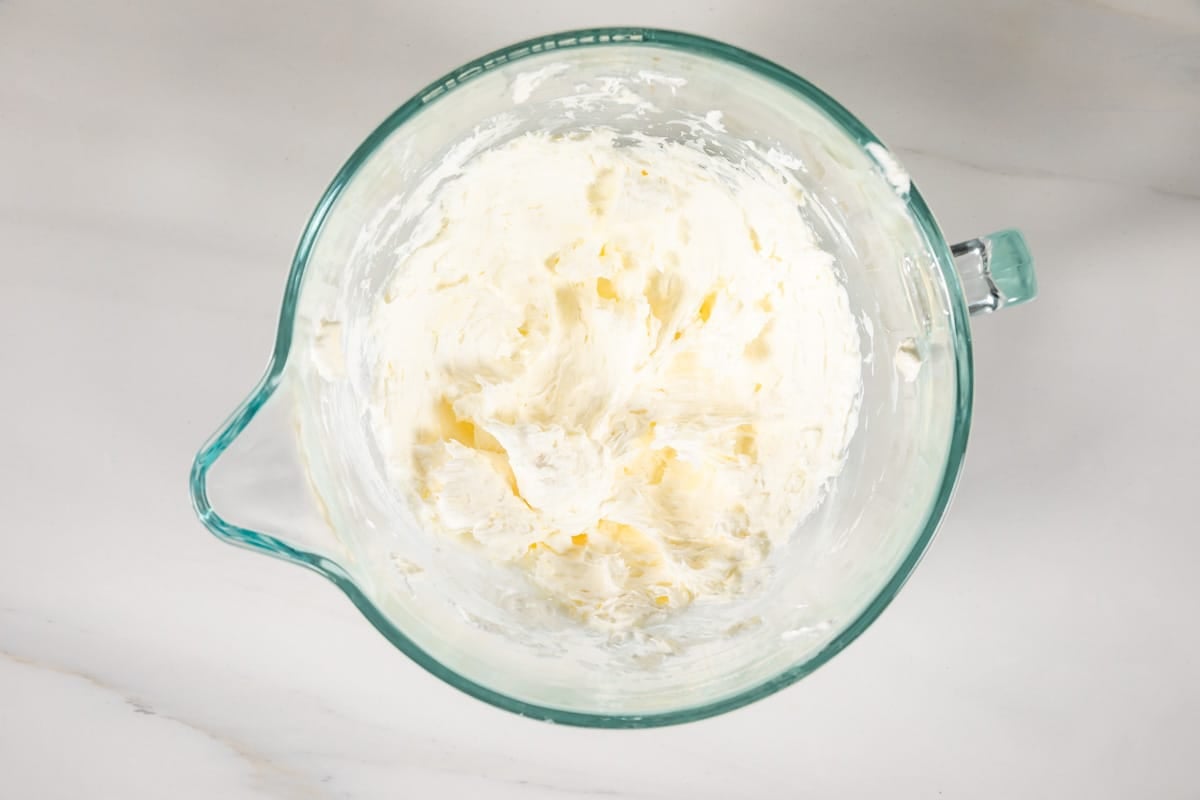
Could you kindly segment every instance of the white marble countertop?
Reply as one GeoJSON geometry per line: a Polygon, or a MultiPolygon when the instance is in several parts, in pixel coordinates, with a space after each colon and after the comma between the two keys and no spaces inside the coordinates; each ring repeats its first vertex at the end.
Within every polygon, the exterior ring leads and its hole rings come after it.
{"type": "Polygon", "coordinates": [[[65,3],[9,0],[0,4],[0,395],[6,423],[0,465],[5,520],[0,549],[0,797],[351,798],[474,796],[509,798],[947,797],[1200,797],[1200,597],[1197,492],[1200,259],[1200,8],[1193,0],[945,3],[546,2],[65,3]],[[844,101],[898,152],[952,239],[1014,225],[1025,230],[1040,265],[1041,300],[976,322],[977,415],[962,485],[936,543],[898,600],[865,636],[815,675],[764,701],[714,720],[667,729],[613,733],[556,727],[495,710],[440,683],[395,651],[333,587],[304,571],[220,544],[192,516],[185,480],[195,450],[258,377],[267,356],[295,238],[332,173],[377,121],[429,80],[481,53],[539,32],[613,22],[681,28],[725,39],[785,64],[844,101]]]}

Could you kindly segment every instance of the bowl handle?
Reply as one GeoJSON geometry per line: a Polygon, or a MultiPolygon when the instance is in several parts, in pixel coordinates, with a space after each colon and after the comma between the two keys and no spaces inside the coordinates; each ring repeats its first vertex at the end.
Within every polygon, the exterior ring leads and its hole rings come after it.
{"type": "Polygon", "coordinates": [[[1037,293],[1037,284],[1033,260],[1024,237],[1016,230],[1008,229],[953,245],[951,248],[970,314],[987,313],[1034,299],[1037,293]]]}

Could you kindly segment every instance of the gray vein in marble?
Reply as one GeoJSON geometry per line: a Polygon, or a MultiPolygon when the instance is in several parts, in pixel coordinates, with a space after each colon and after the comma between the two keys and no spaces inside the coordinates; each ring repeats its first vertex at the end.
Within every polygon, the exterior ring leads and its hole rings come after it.
{"type": "MultiPolygon", "coordinates": [[[[1078,5],[1105,12],[1156,24],[1169,26],[1173,28],[1186,23],[1198,24],[1196,29],[1200,29],[1200,5],[1196,5],[1193,10],[1197,13],[1192,18],[1172,17],[1159,16],[1152,13],[1152,9],[1148,8],[1137,9],[1123,8],[1103,0],[1074,0],[1078,5]]],[[[1145,0],[1135,0],[1135,2],[1145,2],[1145,0]]]]}
{"type": "Polygon", "coordinates": [[[314,786],[311,778],[276,762],[266,755],[240,740],[180,718],[162,713],[140,698],[90,673],[24,657],[0,648],[0,657],[18,665],[83,681],[100,690],[114,695],[127,705],[134,714],[152,717],[179,725],[222,746],[247,765],[263,789],[280,792],[282,797],[297,798],[327,798],[331,796],[322,787],[314,786]]]}
{"type": "Polygon", "coordinates": [[[1152,185],[1134,184],[1089,176],[1067,174],[1041,168],[990,164],[928,151],[920,148],[898,145],[891,149],[903,158],[910,156],[928,159],[992,175],[1022,179],[1049,180],[1089,184],[1130,191],[1141,191],[1153,193],[1164,197],[1192,202],[1200,201],[1200,192],[1185,192],[1152,185]]]}
{"type": "MultiPolygon", "coordinates": [[[[427,753],[408,751],[400,758],[382,758],[362,752],[347,752],[332,735],[327,750],[289,751],[291,761],[320,763],[325,767],[334,764],[350,770],[367,768],[385,770],[404,766],[427,773],[476,780],[498,786],[514,786],[581,797],[623,797],[632,800],[648,800],[656,795],[608,787],[592,787],[573,785],[544,774],[534,778],[522,777],[545,767],[526,761],[501,760],[489,766],[489,752],[464,753],[462,745],[432,737],[426,743],[440,752],[437,759],[427,753]]],[[[169,714],[141,695],[133,693],[90,672],[26,657],[0,647],[0,657],[23,666],[83,681],[100,690],[118,697],[134,714],[161,719],[181,726],[222,746],[250,767],[261,788],[289,798],[328,798],[327,787],[336,777],[324,771],[319,778],[299,772],[236,738],[175,714],[169,714]]],[[[298,692],[289,692],[296,702],[315,708],[344,724],[370,729],[378,741],[396,735],[395,730],[352,717],[298,692]]],[[[58,620],[43,616],[39,622],[51,625],[61,624],[58,620]]],[[[18,609],[2,608],[0,612],[28,616],[18,609]]],[[[74,631],[84,630],[69,624],[74,631]]]]}

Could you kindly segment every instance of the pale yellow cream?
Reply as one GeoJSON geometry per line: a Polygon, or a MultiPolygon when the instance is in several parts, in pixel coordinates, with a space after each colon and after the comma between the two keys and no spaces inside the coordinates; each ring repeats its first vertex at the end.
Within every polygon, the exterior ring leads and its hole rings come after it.
{"type": "Polygon", "coordinates": [[[773,548],[783,546],[840,470],[855,425],[861,365],[857,332],[844,289],[796,207],[804,200],[783,175],[764,164],[733,166],[687,145],[646,138],[614,140],[614,134],[599,131],[566,139],[529,134],[480,155],[436,193],[371,319],[372,337],[378,350],[371,418],[394,479],[427,529],[522,570],[569,614],[594,625],[622,631],[699,602],[719,602],[736,594],[773,548]]]}

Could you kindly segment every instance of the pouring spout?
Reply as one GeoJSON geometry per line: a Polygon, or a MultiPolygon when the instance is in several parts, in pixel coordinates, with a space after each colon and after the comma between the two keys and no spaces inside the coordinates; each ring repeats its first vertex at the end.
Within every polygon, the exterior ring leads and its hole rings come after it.
{"type": "Polygon", "coordinates": [[[266,553],[321,570],[328,559],[338,560],[341,549],[318,496],[310,489],[308,474],[295,431],[294,400],[289,382],[282,380],[281,370],[274,364],[265,377],[198,453],[189,476],[192,502],[199,519],[219,538],[233,544],[266,553]]]}

